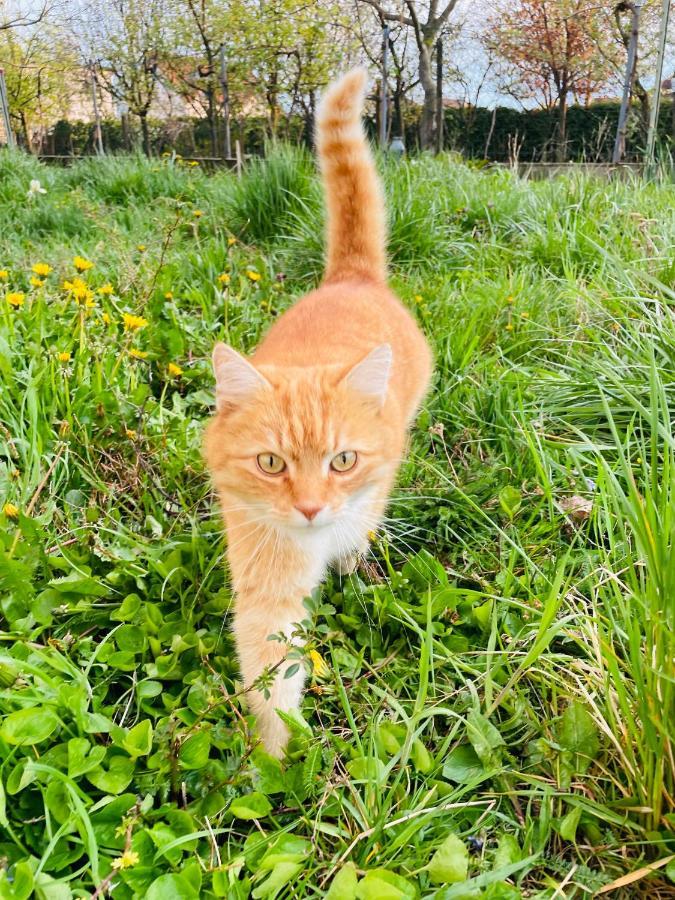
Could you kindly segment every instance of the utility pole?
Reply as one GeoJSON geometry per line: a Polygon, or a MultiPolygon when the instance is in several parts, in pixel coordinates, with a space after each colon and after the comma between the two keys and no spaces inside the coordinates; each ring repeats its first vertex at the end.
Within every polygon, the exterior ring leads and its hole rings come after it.
{"type": "Polygon", "coordinates": [[[7,146],[12,149],[15,145],[14,134],[11,126],[11,122],[9,112],[9,108],[4,71],[4,69],[0,68],[0,104],[6,136],[7,146]]]}
{"type": "Polygon", "coordinates": [[[444,137],[444,121],[443,98],[443,56],[442,39],[439,37],[436,44],[436,95],[437,117],[436,140],[436,153],[439,154],[443,151],[444,137]]]}
{"type": "Polygon", "coordinates": [[[661,85],[667,38],[667,34],[670,9],[670,0],[663,0],[661,19],[661,26],[659,38],[659,47],[655,74],[654,97],[651,110],[645,158],[645,163],[648,168],[653,164],[661,94],[661,85]]]}
{"type": "Polygon", "coordinates": [[[634,0],[630,7],[632,11],[632,18],[631,33],[628,50],[623,92],[612,159],[613,164],[620,163],[625,153],[625,141],[629,104],[632,92],[636,66],[640,14],[644,0],[634,0]]]}
{"type": "Polygon", "coordinates": [[[381,91],[380,102],[380,129],[379,142],[382,149],[386,148],[387,136],[387,119],[388,97],[388,83],[387,79],[388,55],[389,26],[386,23],[383,27],[382,69],[381,91]]]}
{"type": "Polygon", "coordinates": [[[94,134],[96,153],[101,156],[104,155],[100,115],[98,106],[97,89],[97,85],[95,73],[95,65],[93,60],[89,60],[89,64],[91,77],[93,109],[95,122],[95,130],[94,134]]]}
{"type": "Polygon", "coordinates": [[[229,88],[226,57],[224,44],[221,44],[219,53],[220,57],[220,80],[223,97],[222,102],[224,125],[224,156],[229,159],[232,155],[231,142],[230,121],[229,88]]]}

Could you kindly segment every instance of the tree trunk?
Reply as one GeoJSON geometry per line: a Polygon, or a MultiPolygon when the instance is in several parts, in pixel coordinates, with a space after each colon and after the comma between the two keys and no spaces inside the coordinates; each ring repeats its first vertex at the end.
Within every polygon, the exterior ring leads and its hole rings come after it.
{"type": "Polygon", "coordinates": [[[149,157],[151,156],[150,136],[147,118],[147,111],[139,113],[142,137],[142,145],[144,154],[149,157]]]}
{"type": "Polygon", "coordinates": [[[633,89],[634,93],[638,100],[640,108],[639,116],[640,126],[640,132],[642,140],[646,145],[647,136],[649,127],[650,113],[650,100],[649,93],[645,88],[640,79],[636,77],[634,82],[633,89]]]}
{"type": "Polygon", "coordinates": [[[435,80],[432,73],[431,60],[431,49],[433,42],[429,44],[425,41],[420,48],[419,59],[419,75],[424,94],[423,104],[420,122],[420,145],[422,150],[433,150],[435,143],[436,107],[437,105],[435,80]]]}
{"type": "Polygon", "coordinates": [[[211,154],[214,158],[218,156],[218,113],[216,100],[216,96],[213,83],[211,82],[207,90],[208,106],[208,115],[210,131],[210,142],[211,154]]]}
{"type": "Polygon", "coordinates": [[[556,146],[556,162],[564,162],[567,158],[567,93],[563,92],[559,98],[557,135],[556,146]]]}

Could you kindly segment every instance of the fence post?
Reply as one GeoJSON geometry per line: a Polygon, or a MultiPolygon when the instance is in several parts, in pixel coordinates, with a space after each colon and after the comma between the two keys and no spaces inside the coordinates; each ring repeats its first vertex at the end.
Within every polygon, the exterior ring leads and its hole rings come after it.
{"type": "Polygon", "coordinates": [[[436,44],[436,93],[437,115],[436,153],[439,154],[443,151],[444,137],[444,121],[443,98],[443,52],[442,39],[439,37],[436,44]]]}
{"type": "Polygon", "coordinates": [[[93,109],[95,122],[95,130],[94,135],[96,151],[98,155],[104,155],[104,151],[102,139],[102,134],[100,116],[98,105],[97,92],[97,85],[95,73],[95,65],[92,59],[89,64],[90,68],[92,92],[93,109]]]}
{"type": "Polygon", "coordinates": [[[11,124],[4,71],[4,69],[0,68],[0,105],[2,109],[3,120],[6,134],[7,144],[8,148],[13,148],[15,144],[14,136],[11,124]]]}
{"type": "Polygon", "coordinates": [[[223,98],[222,102],[224,125],[224,156],[230,159],[232,155],[230,123],[229,88],[226,57],[224,44],[221,44],[219,53],[220,55],[220,79],[223,98]]]}

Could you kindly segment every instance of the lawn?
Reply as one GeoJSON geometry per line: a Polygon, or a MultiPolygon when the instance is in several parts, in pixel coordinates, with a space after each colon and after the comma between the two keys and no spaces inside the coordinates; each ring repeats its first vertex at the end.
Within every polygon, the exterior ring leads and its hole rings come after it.
{"type": "Polygon", "coordinates": [[[217,338],[248,352],[272,320],[320,277],[322,200],[310,157],[280,147],[267,162],[251,164],[241,180],[167,160],[88,160],[62,171],[4,152],[0,160],[0,898],[210,898],[359,898],[583,898],[609,887],[611,897],[673,897],[675,874],[675,187],[668,179],[608,181],[573,175],[535,183],[442,158],[383,163],[390,206],[393,284],[436,347],[436,382],[418,421],[384,529],[374,537],[368,562],[345,582],[334,576],[307,604],[305,659],[309,688],[283,765],[264,754],[252,739],[228,625],[231,600],[219,520],[201,457],[201,434],[214,397],[209,352],[217,338]]]}

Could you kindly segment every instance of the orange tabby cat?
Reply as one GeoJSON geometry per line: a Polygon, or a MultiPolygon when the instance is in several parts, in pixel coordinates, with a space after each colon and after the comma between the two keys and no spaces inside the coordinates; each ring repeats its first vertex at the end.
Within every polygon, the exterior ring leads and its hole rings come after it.
{"type": "Polygon", "coordinates": [[[285,679],[287,645],[267,637],[281,632],[291,639],[295,624],[305,617],[303,601],[319,583],[331,563],[342,573],[351,572],[367,544],[367,534],[378,526],[405,445],[407,429],[427,389],[432,365],[428,345],[409,313],[387,287],[385,213],[381,189],[360,120],[367,73],[357,68],[329,88],[319,110],[317,144],[326,193],[328,220],[326,273],[321,287],[301,299],[274,324],[249,361],[221,342],[213,349],[217,411],[206,432],[205,454],[220,500],[228,538],[228,555],[235,595],[234,630],[244,686],[249,688],[266,667],[274,667],[269,699],[253,688],[246,693],[267,751],[281,757],[288,738],[287,728],[275,710],[290,711],[299,707],[304,679],[302,670],[285,679]]]}

